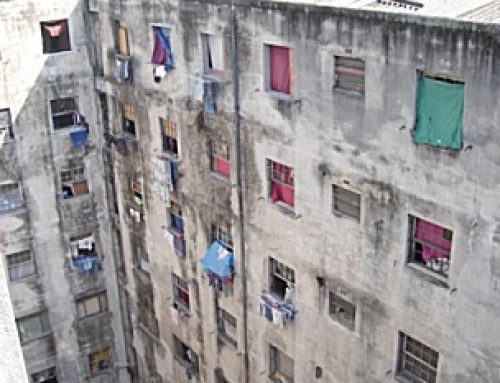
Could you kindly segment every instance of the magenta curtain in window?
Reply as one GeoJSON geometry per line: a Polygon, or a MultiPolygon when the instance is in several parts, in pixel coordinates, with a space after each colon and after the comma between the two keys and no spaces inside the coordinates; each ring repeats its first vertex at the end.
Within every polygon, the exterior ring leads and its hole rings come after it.
{"type": "Polygon", "coordinates": [[[215,157],[215,170],[222,175],[228,178],[230,177],[230,166],[229,161],[223,159],[219,157],[215,157]]]}
{"type": "Polygon", "coordinates": [[[178,295],[179,299],[187,305],[189,305],[189,293],[179,288],[176,290],[178,291],[178,295]]]}
{"type": "Polygon", "coordinates": [[[418,219],[417,218],[415,238],[422,244],[423,250],[422,258],[427,261],[434,259],[450,258],[451,242],[444,238],[445,229],[437,225],[418,219]]]}
{"type": "Polygon", "coordinates": [[[154,48],[151,60],[152,64],[158,65],[162,65],[166,62],[168,53],[164,46],[163,45],[159,35],[159,31],[155,31],[154,36],[154,48]]]}
{"type": "Polygon", "coordinates": [[[272,183],[272,188],[271,199],[273,203],[279,201],[283,202],[290,206],[294,207],[294,191],[293,187],[287,186],[274,181],[272,183]]]}
{"type": "Polygon", "coordinates": [[[290,94],[290,59],[289,48],[274,46],[269,46],[270,74],[270,88],[274,91],[283,93],[290,94]]]}

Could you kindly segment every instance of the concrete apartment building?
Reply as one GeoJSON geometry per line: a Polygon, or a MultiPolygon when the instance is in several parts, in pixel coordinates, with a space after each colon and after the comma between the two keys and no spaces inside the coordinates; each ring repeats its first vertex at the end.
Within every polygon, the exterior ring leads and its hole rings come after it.
{"type": "Polygon", "coordinates": [[[0,246],[28,376],[34,382],[252,382],[303,383],[400,382],[477,383],[500,381],[500,289],[500,213],[499,136],[494,128],[499,124],[500,8],[498,1],[425,0],[253,1],[60,1],[52,5],[15,1],[0,3],[3,90],[0,94],[0,110],[10,110],[0,154],[0,246]]]}

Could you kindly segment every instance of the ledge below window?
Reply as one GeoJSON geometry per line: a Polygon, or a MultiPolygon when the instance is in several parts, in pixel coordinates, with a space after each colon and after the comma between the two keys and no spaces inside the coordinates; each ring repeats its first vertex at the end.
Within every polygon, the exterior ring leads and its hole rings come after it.
{"type": "Polygon", "coordinates": [[[423,266],[421,266],[416,263],[407,262],[406,265],[409,269],[420,277],[439,287],[444,288],[449,288],[449,282],[447,277],[438,274],[432,271],[427,269],[423,266]]]}

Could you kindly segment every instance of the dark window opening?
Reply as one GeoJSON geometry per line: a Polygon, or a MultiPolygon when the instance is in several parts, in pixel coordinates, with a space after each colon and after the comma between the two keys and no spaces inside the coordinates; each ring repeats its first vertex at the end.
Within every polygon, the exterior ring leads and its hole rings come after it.
{"type": "Polygon", "coordinates": [[[355,326],[355,322],[356,306],[350,302],[343,298],[337,294],[330,292],[329,295],[329,313],[331,317],[349,329],[354,330],[355,326]]]}
{"type": "Polygon", "coordinates": [[[295,283],[295,277],[294,270],[282,263],[273,258],[270,258],[270,287],[271,293],[277,297],[282,300],[288,300],[288,295],[293,291],[293,287],[295,283]]]}
{"type": "Polygon", "coordinates": [[[66,51],[70,51],[71,49],[69,30],[68,19],[55,21],[45,22],[41,22],[41,28],[43,44],[43,53],[46,54],[61,52],[66,51]]]}
{"type": "Polygon", "coordinates": [[[160,117],[161,134],[162,142],[162,152],[168,153],[177,157],[178,155],[178,149],[177,128],[176,124],[172,121],[167,120],[160,117]]]}
{"type": "Polygon", "coordinates": [[[347,216],[353,218],[359,222],[361,215],[361,196],[360,194],[342,187],[333,184],[333,209],[334,213],[336,213],[347,216]]]}
{"type": "Polygon", "coordinates": [[[79,116],[77,104],[74,98],[70,97],[66,98],[63,98],[50,101],[52,120],[54,129],[61,129],[71,127],[79,124],[80,116],[79,116]]]}

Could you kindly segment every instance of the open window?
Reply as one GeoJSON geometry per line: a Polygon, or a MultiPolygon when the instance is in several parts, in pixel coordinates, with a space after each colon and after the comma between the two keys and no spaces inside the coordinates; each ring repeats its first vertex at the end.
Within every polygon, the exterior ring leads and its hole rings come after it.
{"type": "Polygon", "coordinates": [[[173,236],[173,241],[174,249],[177,255],[181,257],[186,257],[186,244],[184,236],[184,224],[181,206],[177,203],[172,200],[170,206],[168,210],[168,215],[170,223],[169,230],[173,236]]]}
{"type": "Polygon", "coordinates": [[[294,172],[292,167],[267,159],[266,163],[268,182],[269,186],[268,187],[269,197],[272,203],[281,203],[289,207],[294,207],[294,196],[295,192],[294,187],[294,172]]]}
{"type": "Polygon", "coordinates": [[[134,204],[138,206],[142,206],[144,202],[143,182],[142,177],[136,179],[132,181],[131,186],[131,200],[134,204]]]}
{"type": "Polygon", "coordinates": [[[334,60],[335,70],[335,74],[334,89],[338,89],[350,92],[361,94],[365,94],[365,62],[361,59],[349,57],[335,56],[334,60]]]}
{"type": "Polygon", "coordinates": [[[356,306],[342,295],[337,292],[329,291],[329,315],[335,320],[350,330],[354,330],[355,328],[356,306]]]}
{"type": "Polygon", "coordinates": [[[10,281],[16,281],[30,276],[35,274],[35,266],[33,258],[32,252],[28,250],[20,252],[6,255],[9,277],[10,281]]]}
{"type": "Polygon", "coordinates": [[[356,192],[342,187],[337,185],[333,185],[332,189],[333,193],[333,213],[337,215],[350,217],[354,219],[359,222],[361,215],[361,195],[356,192]]]}
{"type": "Polygon", "coordinates": [[[117,53],[122,56],[130,56],[129,40],[128,33],[128,29],[123,22],[116,20],[115,23],[115,48],[117,53]]]}
{"type": "Polygon", "coordinates": [[[196,353],[186,344],[174,335],[173,334],[174,352],[175,357],[186,369],[186,374],[189,380],[198,374],[198,357],[196,353]]]}
{"type": "Polygon", "coordinates": [[[203,61],[204,73],[208,75],[221,75],[224,70],[224,50],[223,37],[209,34],[202,34],[203,57],[203,61]]]}
{"type": "Polygon", "coordinates": [[[460,81],[441,77],[430,76],[420,72],[418,78],[417,101],[417,113],[414,134],[414,141],[419,144],[424,144],[437,147],[457,150],[462,148],[462,139],[465,83],[460,81]]]}
{"type": "Polygon", "coordinates": [[[265,45],[265,57],[267,58],[266,69],[267,69],[266,88],[269,91],[290,95],[291,93],[291,52],[290,48],[281,46],[271,45],[265,45]]]}
{"type": "Polygon", "coordinates": [[[220,220],[211,226],[211,242],[218,241],[226,247],[229,251],[233,251],[233,239],[231,231],[231,225],[226,221],[220,220]]]}
{"type": "Polygon", "coordinates": [[[397,368],[397,376],[399,376],[410,382],[429,383],[436,383],[439,358],[439,353],[430,347],[411,337],[401,332],[400,331],[399,336],[398,365],[397,368]]]}
{"type": "Polygon", "coordinates": [[[50,102],[51,111],[53,127],[56,130],[71,127],[79,124],[79,116],[77,103],[73,97],[67,97],[65,98],[55,99],[50,102]]]}
{"type": "Polygon", "coordinates": [[[224,342],[228,343],[235,348],[237,347],[237,322],[236,318],[223,309],[218,307],[217,314],[217,323],[218,337],[224,342]]]}
{"type": "Polygon", "coordinates": [[[19,337],[22,344],[24,344],[30,341],[44,336],[49,334],[51,330],[47,310],[39,313],[18,319],[16,320],[18,329],[19,337]]]}
{"type": "Polygon", "coordinates": [[[159,83],[166,74],[166,72],[174,69],[174,60],[170,37],[170,32],[167,28],[158,26],[152,26],[154,45],[151,61],[154,67],[153,72],[155,82],[159,83]]]}
{"type": "Polygon", "coordinates": [[[88,354],[88,361],[89,369],[91,374],[97,374],[110,368],[112,359],[111,354],[111,350],[108,348],[104,348],[92,352],[88,354]]]}
{"type": "Polygon", "coordinates": [[[87,181],[85,177],[84,167],[82,166],[73,168],[60,171],[61,185],[61,189],[62,195],[64,199],[68,199],[88,194],[89,192],[87,181]]]}
{"type": "Polygon", "coordinates": [[[178,157],[178,138],[177,125],[172,121],[160,118],[160,122],[162,143],[162,151],[176,158],[178,157]]]}
{"type": "Polygon", "coordinates": [[[409,216],[408,263],[417,265],[429,271],[434,275],[445,280],[448,278],[451,256],[452,240],[453,235],[452,231],[441,226],[411,215],[409,216]]]}
{"type": "Polygon", "coordinates": [[[122,123],[122,128],[124,133],[130,135],[134,137],[136,136],[136,114],[134,106],[130,104],[123,104],[122,109],[122,114],[123,118],[122,123]]]}
{"type": "Polygon", "coordinates": [[[223,142],[216,140],[212,140],[209,142],[210,156],[210,169],[217,174],[229,179],[231,174],[231,171],[229,155],[229,149],[227,144],[223,142]]]}
{"type": "Polygon", "coordinates": [[[85,233],[87,234],[72,237],[70,240],[71,253],[73,266],[82,274],[90,273],[101,269],[101,264],[96,251],[94,236],[90,233],[85,233]]]}
{"type": "Polygon", "coordinates": [[[287,266],[283,263],[273,258],[270,258],[270,291],[278,298],[284,301],[291,301],[293,293],[293,288],[295,284],[295,274],[293,269],[287,266]]]}
{"type": "Polygon", "coordinates": [[[12,123],[11,112],[9,108],[0,109],[0,149],[4,143],[14,139],[14,133],[12,123]]]}
{"type": "Polygon", "coordinates": [[[270,378],[273,382],[278,383],[294,383],[294,361],[284,353],[276,347],[270,344],[270,378]]]}
{"type": "Polygon", "coordinates": [[[106,312],[108,309],[108,302],[106,292],[102,292],[95,295],[88,297],[82,298],[77,301],[77,307],[78,317],[81,319],[96,315],[100,313],[106,312]]]}
{"type": "Polygon", "coordinates": [[[56,367],[52,367],[47,369],[31,374],[31,381],[34,383],[58,383],[56,369],[56,367]]]}
{"type": "Polygon", "coordinates": [[[118,82],[132,82],[132,64],[130,54],[129,39],[128,30],[126,26],[120,21],[115,21],[115,67],[115,77],[118,82]]]}
{"type": "Polygon", "coordinates": [[[13,183],[9,182],[9,183],[0,184],[0,214],[3,213],[14,211],[21,208],[23,205],[23,199],[20,187],[17,183],[13,183]]]}
{"type": "Polygon", "coordinates": [[[48,54],[67,51],[71,51],[69,28],[67,18],[62,20],[41,22],[41,27],[43,46],[43,53],[48,54]]]}
{"type": "Polygon", "coordinates": [[[172,274],[173,284],[174,301],[178,306],[179,308],[185,310],[183,311],[189,312],[190,308],[190,297],[188,284],[186,281],[174,274],[172,274]]]}

